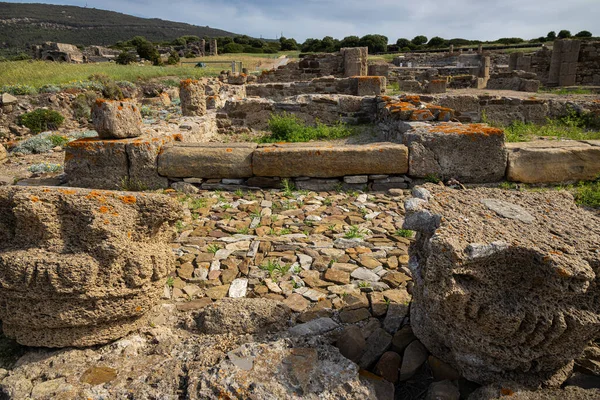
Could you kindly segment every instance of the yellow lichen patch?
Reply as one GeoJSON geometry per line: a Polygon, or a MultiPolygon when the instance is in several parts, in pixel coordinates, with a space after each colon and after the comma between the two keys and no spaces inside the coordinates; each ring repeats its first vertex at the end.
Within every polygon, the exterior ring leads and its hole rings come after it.
{"type": "Polygon", "coordinates": [[[135,196],[129,195],[131,196],[121,196],[119,197],[122,202],[126,204],[132,204],[136,203],[137,200],[135,196]]]}
{"type": "Polygon", "coordinates": [[[502,129],[490,127],[484,124],[459,124],[443,123],[433,127],[428,130],[431,132],[436,133],[455,134],[480,136],[484,136],[501,135],[504,133],[502,129]]]}
{"type": "Polygon", "coordinates": [[[191,87],[190,86],[198,83],[200,81],[191,79],[188,79],[180,81],[180,87],[185,88],[191,87]]]}
{"type": "Polygon", "coordinates": [[[410,116],[410,120],[415,121],[424,121],[433,119],[433,115],[430,110],[424,109],[422,110],[414,110],[410,116]]]}
{"type": "Polygon", "coordinates": [[[106,206],[102,206],[98,209],[100,213],[107,213],[109,212],[109,208],[106,206]]]}
{"type": "Polygon", "coordinates": [[[63,194],[70,195],[76,194],[76,190],[68,189],[59,189],[58,191],[63,194]]]}
{"type": "Polygon", "coordinates": [[[38,202],[40,201],[38,197],[36,196],[30,196],[30,200],[33,202],[38,202]]]}

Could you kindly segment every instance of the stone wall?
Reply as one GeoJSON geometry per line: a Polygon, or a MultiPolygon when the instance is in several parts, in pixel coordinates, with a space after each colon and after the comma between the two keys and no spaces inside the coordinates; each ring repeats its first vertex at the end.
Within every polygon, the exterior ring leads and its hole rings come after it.
{"type": "Polygon", "coordinates": [[[537,75],[531,72],[527,72],[520,70],[514,70],[509,72],[497,73],[491,76],[487,83],[486,89],[499,90],[508,90],[530,92],[536,93],[539,89],[540,85],[540,81],[536,79],[537,75]]]}
{"type": "Polygon", "coordinates": [[[254,96],[263,98],[276,99],[304,94],[341,94],[358,96],[373,95],[379,95],[385,93],[386,83],[385,78],[381,76],[341,78],[330,77],[317,78],[310,81],[292,82],[257,84],[246,85],[246,92],[248,96],[254,96]]]}
{"type": "Polygon", "coordinates": [[[526,54],[522,52],[510,54],[509,70],[522,70],[536,73],[540,81],[547,86],[599,85],[600,85],[600,42],[596,41],[566,40],[556,40],[553,45],[553,50],[544,47],[534,53],[526,54]]]}
{"type": "Polygon", "coordinates": [[[325,53],[301,55],[301,61],[294,61],[282,66],[275,70],[268,71],[264,71],[258,80],[259,83],[280,82],[306,81],[325,76],[333,76],[339,78],[353,76],[366,76],[368,73],[368,67],[367,62],[368,52],[367,48],[345,48],[336,53],[325,53]]]}
{"type": "Polygon", "coordinates": [[[576,85],[587,85],[600,86],[600,41],[596,42],[583,42],[580,49],[578,63],[576,81],[576,85]]]}

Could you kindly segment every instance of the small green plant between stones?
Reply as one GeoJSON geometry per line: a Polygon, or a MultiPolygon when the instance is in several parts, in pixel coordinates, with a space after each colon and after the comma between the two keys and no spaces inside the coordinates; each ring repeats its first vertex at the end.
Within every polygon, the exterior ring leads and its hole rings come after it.
{"type": "Polygon", "coordinates": [[[363,238],[364,236],[364,231],[357,226],[355,225],[351,225],[344,235],[344,238],[348,239],[359,238],[363,238]]]}
{"type": "Polygon", "coordinates": [[[410,238],[413,236],[414,232],[411,230],[402,229],[398,229],[395,233],[395,235],[406,238],[410,238]]]}

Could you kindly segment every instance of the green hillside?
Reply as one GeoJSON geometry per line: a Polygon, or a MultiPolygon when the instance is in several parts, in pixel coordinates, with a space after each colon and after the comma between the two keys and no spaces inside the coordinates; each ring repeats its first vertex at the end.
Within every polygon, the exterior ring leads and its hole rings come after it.
{"type": "Polygon", "coordinates": [[[38,44],[48,41],[64,42],[79,45],[110,45],[122,40],[127,40],[137,35],[144,36],[151,41],[156,42],[174,39],[184,35],[194,35],[200,37],[234,36],[234,33],[208,27],[204,27],[158,19],[147,19],[110,11],[72,6],[37,4],[23,4],[0,2],[0,48],[5,53],[26,49],[32,44],[38,44]]]}

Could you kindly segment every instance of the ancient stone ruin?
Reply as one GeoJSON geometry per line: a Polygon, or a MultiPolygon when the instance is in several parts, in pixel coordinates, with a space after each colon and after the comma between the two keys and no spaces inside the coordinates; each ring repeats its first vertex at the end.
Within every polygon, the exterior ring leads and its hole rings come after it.
{"type": "Polygon", "coordinates": [[[80,63],[84,62],[84,58],[83,54],[75,45],[62,43],[48,42],[41,45],[33,47],[34,58],[40,60],[65,62],[76,63],[80,63]]]}
{"type": "Polygon", "coordinates": [[[123,336],[136,329],[145,322],[144,317],[159,298],[166,278],[173,266],[173,255],[166,242],[170,237],[169,224],[174,222],[180,210],[174,202],[158,195],[51,188],[10,187],[0,189],[0,315],[4,334],[24,345],[49,347],[88,346],[110,342],[123,336]]]}
{"type": "Polygon", "coordinates": [[[411,260],[409,264],[415,283],[414,300],[411,306],[411,324],[416,335],[434,355],[456,367],[464,377],[482,383],[498,382],[505,380],[519,382],[529,387],[558,386],[568,377],[573,361],[600,331],[600,309],[596,301],[598,294],[596,271],[600,265],[600,218],[576,206],[571,195],[563,192],[547,193],[510,193],[487,189],[455,190],[432,185],[413,190],[413,196],[405,201],[406,216],[404,227],[419,233],[410,250],[411,260]]]}

